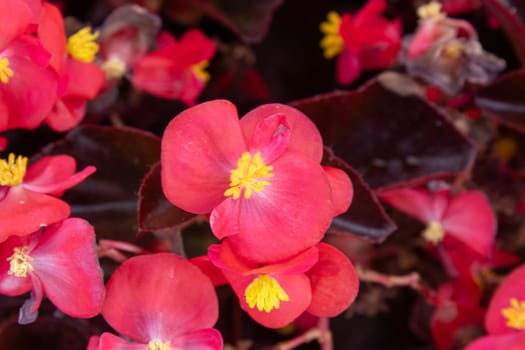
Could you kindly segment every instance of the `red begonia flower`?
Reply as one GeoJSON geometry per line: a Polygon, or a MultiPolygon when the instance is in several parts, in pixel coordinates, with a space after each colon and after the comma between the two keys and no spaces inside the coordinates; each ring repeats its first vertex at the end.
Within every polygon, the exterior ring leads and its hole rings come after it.
{"type": "Polygon", "coordinates": [[[251,111],[239,122],[235,106],[224,100],[217,100],[198,105],[183,112],[173,119],[167,127],[162,140],[161,159],[161,175],[163,191],[172,203],[189,212],[203,214],[211,212],[210,223],[214,234],[219,238],[230,237],[230,243],[244,258],[259,262],[275,262],[296,254],[319,242],[330,224],[332,217],[348,206],[351,200],[351,186],[348,181],[340,181],[342,176],[327,175],[319,163],[322,156],[322,141],[319,133],[312,122],[303,114],[294,108],[279,104],[264,105],[251,111]],[[335,191],[347,191],[345,195],[332,196],[332,185],[335,191]]]}
{"type": "Polygon", "coordinates": [[[105,350],[126,349],[165,349],[222,350],[222,338],[219,332],[212,328],[218,317],[218,303],[214,288],[208,278],[195,266],[183,258],[170,253],[159,253],[133,257],[123,263],[113,274],[107,284],[106,297],[102,311],[103,317],[116,331],[129,339],[128,341],[108,333],[103,334],[97,339],[93,339],[90,343],[91,349],[105,350]]]}
{"type": "Polygon", "coordinates": [[[136,87],[157,96],[170,99],[179,99],[189,106],[194,105],[209,78],[209,74],[205,70],[214,54],[216,49],[214,41],[207,37],[198,30],[190,30],[185,33],[178,42],[173,38],[172,43],[156,50],[138,59],[133,65],[132,82],[136,87]]]}
{"type": "Polygon", "coordinates": [[[453,196],[447,189],[434,192],[424,189],[410,189],[406,188],[379,193],[381,199],[395,208],[417,219],[427,225],[422,237],[435,244],[439,243],[446,235],[461,241],[482,255],[486,256],[492,251],[496,229],[496,220],[494,214],[486,197],[481,191],[469,191],[453,196]]]}
{"type": "Polygon", "coordinates": [[[38,309],[44,295],[48,297],[54,305],[64,313],[73,317],[87,318],[96,316],[101,310],[104,298],[103,274],[98,262],[95,244],[95,234],[91,225],[82,219],[70,218],[61,222],[46,227],[24,237],[11,237],[6,241],[0,244],[0,293],[12,296],[20,295],[32,291],[31,298],[26,301],[20,310],[19,322],[24,324],[32,322],[36,319],[38,309]]]}
{"type": "Polygon", "coordinates": [[[329,12],[327,22],[323,22],[320,27],[325,36],[320,45],[324,50],[324,56],[328,59],[339,55],[336,66],[338,82],[343,85],[352,83],[360,74],[361,70],[370,70],[386,68],[393,63],[401,46],[401,20],[388,20],[381,15],[387,8],[386,0],[369,0],[365,6],[353,16],[345,13],[341,16],[334,12],[329,12]]]}
{"type": "Polygon", "coordinates": [[[67,189],[74,186],[82,181],[96,170],[92,165],[75,174],[76,163],[73,157],[65,155],[43,157],[28,167],[26,172],[27,158],[10,154],[8,159],[0,159],[0,242],[5,241],[10,235],[23,236],[31,233],[42,227],[63,220],[69,216],[70,208],[67,203],[55,197],[60,195],[67,189]]]}
{"type": "Polygon", "coordinates": [[[280,328],[292,322],[305,311],[321,317],[332,317],[337,315],[347,308],[355,299],[358,289],[358,279],[352,265],[346,257],[336,249],[326,244],[321,243],[283,261],[269,265],[262,265],[248,261],[237,255],[231,246],[228,238],[219,245],[213,245],[208,248],[208,255],[209,261],[221,270],[238,297],[242,308],[256,321],[269,328],[280,328]]]}

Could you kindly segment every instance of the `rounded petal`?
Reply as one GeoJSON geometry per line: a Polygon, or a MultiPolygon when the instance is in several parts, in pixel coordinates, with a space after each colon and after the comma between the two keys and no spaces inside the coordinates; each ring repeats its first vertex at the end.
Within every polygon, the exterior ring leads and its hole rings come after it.
{"type": "Polygon", "coordinates": [[[506,334],[495,336],[488,336],[482,337],[469,344],[464,350],[520,350],[525,348],[525,333],[513,333],[511,334],[506,334]]]}
{"type": "Polygon", "coordinates": [[[433,193],[425,189],[413,189],[403,188],[379,193],[380,199],[395,208],[415,218],[423,223],[429,223],[433,221],[441,221],[441,219],[444,214],[449,198],[449,194],[445,191],[441,191],[433,193]]]}
{"type": "Polygon", "coordinates": [[[251,147],[255,136],[257,136],[255,132],[260,122],[273,115],[278,114],[282,114],[286,118],[286,122],[291,131],[289,144],[287,150],[299,152],[306,155],[316,162],[320,162],[323,154],[323,144],[321,136],[315,124],[302,112],[292,107],[282,104],[275,103],[271,104],[264,104],[248,112],[240,121],[241,127],[246,141],[251,147]]]}
{"type": "Polygon", "coordinates": [[[510,273],[496,291],[491,300],[485,318],[485,328],[490,335],[500,335],[515,332],[519,332],[518,330],[507,326],[507,320],[503,315],[501,311],[511,306],[511,300],[515,299],[521,302],[525,302],[525,265],[521,265],[510,273]]]}
{"type": "Polygon", "coordinates": [[[270,185],[263,188],[261,192],[252,194],[251,198],[247,199],[243,197],[235,200],[230,197],[213,210],[210,217],[210,224],[215,235],[220,238],[228,236],[233,249],[246,259],[263,263],[270,263],[288,258],[319,242],[330,225],[333,215],[330,186],[322,168],[304,155],[292,152],[287,152],[272,164],[274,176],[268,179],[270,185]]]}
{"type": "Polygon", "coordinates": [[[24,32],[30,23],[32,18],[32,13],[30,8],[24,1],[16,0],[2,0],[0,3],[0,34],[0,50],[4,49],[11,41],[24,32]]]}
{"type": "Polygon", "coordinates": [[[93,349],[88,348],[87,350],[147,350],[147,344],[135,343],[128,341],[110,333],[104,333],[100,336],[97,346],[91,345],[91,339],[89,345],[93,346],[93,349]]]}
{"type": "Polygon", "coordinates": [[[453,198],[447,208],[441,222],[446,233],[462,241],[477,252],[486,256],[492,251],[496,230],[496,220],[494,214],[486,196],[482,192],[476,191],[469,191],[458,195],[453,198]]]}
{"type": "Polygon", "coordinates": [[[40,19],[38,27],[38,36],[43,46],[52,56],[49,63],[59,74],[62,71],[65,57],[66,43],[66,37],[63,18],[59,9],[54,5],[44,1],[42,3],[40,19]]]}
{"type": "Polygon", "coordinates": [[[81,62],[73,59],[68,59],[66,62],[66,73],[68,76],[68,85],[64,97],[71,98],[81,98],[86,100],[95,98],[103,87],[105,83],[105,76],[103,71],[94,63],[81,62]]]}
{"type": "Polygon", "coordinates": [[[353,186],[351,181],[348,175],[343,170],[336,168],[327,166],[323,166],[323,168],[330,184],[331,191],[332,195],[332,199],[334,210],[334,216],[341,214],[347,211],[350,206],[352,202],[353,196],[353,186]]]}
{"type": "Polygon", "coordinates": [[[361,64],[358,56],[352,51],[348,49],[344,49],[340,55],[337,59],[336,64],[336,72],[337,82],[341,85],[346,85],[350,84],[356,80],[359,76],[361,72],[361,64]]]}
{"type": "Polygon", "coordinates": [[[207,213],[224,200],[224,191],[228,188],[231,170],[237,167],[237,161],[246,148],[241,132],[235,106],[226,100],[216,100],[197,105],[182,112],[171,121],[166,128],[162,138],[161,151],[161,176],[163,192],[171,203],[187,211],[194,213],[207,213]]]}
{"type": "Polygon", "coordinates": [[[45,121],[51,129],[57,132],[64,132],[78,125],[85,115],[87,100],[82,98],[63,98],[56,101],[55,105],[46,118],[45,121]]]}
{"type": "Polygon", "coordinates": [[[356,272],[352,264],[344,254],[335,248],[325,243],[318,244],[319,254],[319,261],[307,273],[311,283],[312,291],[312,301],[307,311],[317,316],[324,317],[335,317],[351,305],[357,296],[359,288],[359,280],[356,272]]]}
{"type": "Polygon", "coordinates": [[[45,293],[54,305],[66,314],[73,317],[84,318],[94,317],[101,311],[105,292],[102,270],[99,265],[95,242],[95,234],[93,228],[87,221],[76,218],[65,219],[62,223],[49,226],[45,229],[39,242],[32,252],[34,272],[40,279],[45,293]]]}
{"type": "Polygon", "coordinates": [[[176,338],[172,339],[170,343],[170,347],[175,349],[194,350],[219,350],[223,349],[223,341],[220,332],[215,329],[207,328],[209,329],[203,329],[184,334],[176,338]]]}
{"type": "Polygon", "coordinates": [[[174,339],[183,334],[197,330],[212,327],[218,319],[218,303],[214,288],[209,279],[195,266],[183,258],[171,253],[160,253],[151,255],[136,256],[126,261],[114,272],[107,285],[107,294],[102,313],[107,322],[120,333],[134,340],[144,343],[154,340],[174,339]]]}

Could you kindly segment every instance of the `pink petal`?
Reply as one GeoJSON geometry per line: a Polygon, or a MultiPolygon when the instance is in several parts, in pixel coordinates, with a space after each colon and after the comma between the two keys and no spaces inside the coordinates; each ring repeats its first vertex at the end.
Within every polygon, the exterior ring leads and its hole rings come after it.
{"type": "Polygon", "coordinates": [[[344,213],[348,210],[352,202],[353,196],[353,186],[351,181],[348,175],[343,170],[336,168],[327,166],[323,166],[325,173],[330,184],[332,199],[334,210],[334,216],[344,213]]]}
{"type": "Polygon", "coordinates": [[[72,218],[65,220],[61,223],[49,226],[44,231],[39,243],[32,251],[34,272],[41,280],[45,293],[54,305],[67,315],[79,318],[85,318],[94,317],[101,311],[105,293],[102,270],[99,265],[95,243],[95,234],[92,226],[82,219],[72,218]]]}
{"type": "Polygon", "coordinates": [[[286,123],[291,131],[289,144],[287,150],[300,152],[306,155],[316,162],[320,162],[323,154],[323,144],[321,136],[315,124],[304,114],[295,108],[282,104],[272,103],[274,104],[264,104],[250,111],[242,118],[240,122],[243,134],[247,143],[250,147],[254,147],[258,142],[256,141],[259,136],[255,136],[255,132],[260,122],[271,116],[278,114],[286,116],[286,123]]]}
{"type": "Polygon", "coordinates": [[[73,59],[68,59],[66,62],[66,73],[68,77],[68,85],[64,97],[71,98],[82,98],[86,100],[94,99],[103,87],[105,83],[105,73],[94,63],[88,63],[77,61],[73,59]]]}
{"type": "Polygon", "coordinates": [[[478,339],[468,345],[464,350],[520,350],[525,349],[525,333],[515,333],[510,334],[504,334],[496,336],[485,336],[478,339]]]}
{"type": "Polygon", "coordinates": [[[485,256],[489,254],[493,247],[496,230],[496,219],[489,203],[486,197],[482,192],[476,191],[469,191],[458,195],[453,198],[447,208],[441,222],[446,233],[462,241],[476,251],[485,256]]]}
{"type": "Polygon", "coordinates": [[[87,177],[96,171],[95,166],[88,166],[79,172],[75,173],[76,162],[73,157],[66,155],[59,155],[55,156],[45,156],[28,167],[27,172],[24,178],[23,187],[28,190],[36,192],[45,193],[56,195],[60,195],[66,190],[80,183],[87,177]]]}
{"type": "Polygon", "coordinates": [[[318,244],[319,254],[319,260],[315,266],[307,272],[312,288],[312,301],[307,311],[317,316],[324,317],[335,317],[351,305],[356,298],[359,288],[359,280],[352,264],[345,255],[335,248],[325,243],[318,244]]]}
{"type": "Polygon", "coordinates": [[[286,120],[286,115],[279,113],[267,117],[259,122],[256,126],[249,144],[250,152],[253,154],[257,152],[261,152],[261,155],[267,164],[271,163],[283,153],[289,145],[291,132],[286,120]]]}
{"type": "Polygon", "coordinates": [[[38,310],[44,297],[44,293],[41,281],[34,273],[30,273],[31,282],[33,287],[30,296],[30,298],[25,300],[19,311],[18,319],[18,323],[22,325],[29,324],[34,322],[38,316],[38,310]]]}
{"type": "Polygon", "coordinates": [[[180,39],[179,44],[178,42],[181,51],[179,57],[187,66],[195,64],[205,60],[209,60],[213,57],[216,48],[214,41],[206,36],[198,29],[193,29],[185,32],[180,39]]]}
{"type": "Polygon", "coordinates": [[[70,213],[70,208],[67,203],[57,198],[48,195],[25,190],[22,185],[10,188],[6,196],[0,202],[0,242],[5,241],[10,235],[23,236],[35,232],[42,226],[48,225],[62,220],[68,217],[70,213]]]}
{"type": "Polygon", "coordinates": [[[507,319],[502,315],[502,310],[511,307],[511,299],[515,298],[520,302],[525,301],[525,265],[521,265],[510,273],[505,279],[502,284],[498,287],[491,300],[485,318],[485,327],[490,335],[501,335],[511,333],[520,332],[517,330],[507,326],[507,319]]]}
{"type": "Polygon", "coordinates": [[[147,350],[148,346],[147,344],[135,343],[127,341],[117,336],[110,333],[104,333],[100,336],[98,346],[91,349],[89,348],[86,350],[147,350]]]}
{"type": "Polygon", "coordinates": [[[31,22],[32,14],[31,10],[24,1],[16,0],[2,0],[0,3],[0,34],[0,50],[4,49],[8,44],[18,36],[23,33],[31,22]]]}
{"type": "Polygon", "coordinates": [[[57,132],[64,132],[78,125],[85,115],[87,101],[83,98],[63,98],[56,101],[55,105],[46,118],[45,121],[51,129],[57,132]]]}
{"type": "Polygon", "coordinates": [[[220,269],[210,262],[208,256],[201,256],[193,258],[189,261],[199,268],[211,281],[214,286],[218,286],[220,285],[227,284],[226,278],[220,269]]]}
{"type": "Polygon", "coordinates": [[[231,170],[237,168],[237,161],[246,149],[239,125],[236,109],[234,105],[225,100],[216,100],[197,105],[184,111],[174,118],[166,128],[162,139],[161,152],[161,171],[162,187],[165,195],[173,204],[187,211],[194,213],[207,213],[224,200],[224,191],[229,187],[230,175],[231,170]]]}
{"type": "Polygon", "coordinates": [[[358,55],[349,49],[345,48],[342,52],[338,57],[336,63],[336,72],[337,82],[341,85],[346,85],[350,84],[356,80],[359,76],[361,72],[361,64],[358,55]]]}
{"type": "Polygon", "coordinates": [[[419,56],[424,54],[435,41],[439,39],[442,34],[438,21],[430,19],[431,20],[425,20],[423,24],[420,25],[411,42],[408,51],[408,58],[415,58],[419,56]]]}
{"type": "Polygon", "coordinates": [[[86,350],[98,350],[99,348],[100,337],[98,336],[91,336],[89,339],[89,341],[86,350]]]}
{"type": "Polygon", "coordinates": [[[212,327],[218,319],[218,303],[214,288],[209,279],[195,266],[183,258],[170,253],[159,253],[150,255],[136,256],[126,261],[114,272],[107,285],[107,294],[102,313],[107,322],[120,333],[134,340],[144,343],[154,340],[173,339],[181,335],[195,330],[212,327]]]}
{"type": "Polygon", "coordinates": [[[223,343],[221,334],[215,329],[207,328],[209,329],[202,329],[188,333],[182,335],[171,340],[170,344],[170,348],[178,349],[191,350],[219,350],[223,349],[223,343]]]}
{"type": "Polygon", "coordinates": [[[41,15],[38,27],[38,36],[43,46],[52,56],[49,63],[59,74],[62,71],[65,57],[66,41],[66,36],[64,26],[64,21],[60,10],[55,6],[47,2],[42,2],[41,15]]]}
{"type": "Polygon", "coordinates": [[[268,179],[271,184],[258,193],[253,193],[249,200],[242,197],[236,200],[229,197],[213,210],[210,217],[210,224],[215,235],[220,238],[228,236],[233,249],[246,259],[266,263],[275,262],[296,254],[320,241],[330,224],[333,216],[330,187],[323,170],[320,166],[302,154],[291,152],[287,152],[273,163],[273,172],[275,176],[268,179]]]}

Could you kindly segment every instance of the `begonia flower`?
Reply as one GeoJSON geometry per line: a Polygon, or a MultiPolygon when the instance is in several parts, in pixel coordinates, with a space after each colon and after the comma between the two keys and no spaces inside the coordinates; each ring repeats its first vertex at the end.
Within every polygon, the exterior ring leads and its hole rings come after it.
{"type": "Polygon", "coordinates": [[[164,46],[153,51],[140,58],[134,63],[131,80],[134,86],[145,91],[157,96],[169,99],[179,99],[189,106],[194,105],[198,97],[204,88],[210,76],[206,69],[215,52],[215,42],[196,29],[187,31],[178,41],[173,37],[165,33],[162,38],[164,46]]]}
{"type": "Polygon", "coordinates": [[[454,196],[447,190],[432,192],[426,189],[411,189],[405,188],[385,192],[379,194],[381,200],[427,225],[422,234],[425,239],[433,244],[438,244],[447,236],[461,241],[480,254],[486,256],[492,251],[496,229],[496,220],[494,214],[486,197],[481,191],[468,191],[454,196]]]}
{"type": "Polygon", "coordinates": [[[70,214],[70,208],[68,204],[56,197],[61,195],[65,190],[78,184],[95,171],[95,167],[89,166],[75,174],[76,163],[74,158],[66,155],[50,156],[44,157],[27,167],[28,158],[11,154],[5,159],[0,159],[0,242],[4,241],[11,235],[22,236],[32,233],[41,227],[66,219],[70,214]]]}
{"type": "Polygon", "coordinates": [[[286,326],[306,311],[316,316],[323,317],[334,317],[349,307],[357,295],[359,282],[353,266],[346,256],[335,248],[325,243],[321,243],[285,260],[269,265],[262,265],[248,261],[237,255],[227,238],[220,244],[210,246],[208,250],[208,258],[211,263],[221,270],[238,297],[242,308],[257,322],[269,328],[278,328],[286,326]]]}
{"type": "Polygon", "coordinates": [[[386,0],[369,0],[365,6],[353,16],[346,13],[341,16],[333,11],[328,13],[327,21],[321,23],[320,30],[325,35],[320,44],[326,59],[330,59],[338,56],[336,65],[337,81],[343,85],[349,84],[359,77],[362,70],[375,70],[389,67],[395,60],[401,45],[401,22],[397,20],[389,20],[381,16],[387,7],[386,0]]]}
{"type": "Polygon", "coordinates": [[[161,175],[163,191],[170,202],[186,211],[199,214],[210,214],[211,229],[219,239],[230,236],[230,243],[243,257],[259,262],[275,262],[296,254],[319,242],[330,225],[332,217],[348,209],[352,196],[352,185],[347,175],[334,167],[327,171],[320,165],[323,150],[321,136],[313,123],[299,111],[283,104],[267,104],[252,110],[239,121],[235,106],[226,100],[216,100],[200,104],[184,111],[174,118],[165,129],[161,146],[161,175]]]}
{"type": "Polygon", "coordinates": [[[57,77],[55,73],[48,65],[51,55],[46,51],[35,37],[25,33],[32,20],[32,11],[24,1],[12,0],[2,0],[0,4],[0,51],[0,111],[0,131],[16,128],[34,129],[38,127],[52,107],[57,97],[57,77]],[[38,81],[38,88],[35,88],[35,81],[38,81]]]}
{"type": "Polygon", "coordinates": [[[127,338],[123,339],[110,333],[104,333],[99,337],[92,337],[87,350],[143,349],[148,350],[168,350],[172,349],[197,350],[222,350],[222,338],[219,332],[212,328],[218,317],[218,303],[214,288],[208,278],[195,266],[183,258],[170,253],[159,253],[133,257],[123,263],[113,274],[107,284],[106,297],[102,311],[103,317],[115,330],[127,338]]]}
{"type": "Polygon", "coordinates": [[[488,335],[480,338],[466,347],[466,350],[517,350],[525,348],[525,265],[521,265],[509,274],[495,292],[490,302],[485,318],[485,327],[488,335]]]}
{"type": "Polygon", "coordinates": [[[417,9],[421,20],[414,36],[408,36],[403,39],[403,50],[399,60],[405,65],[409,74],[422,78],[429,83],[437,86],[450,95],[455,95],[468,83],[483,85],[487,84],[497,77],[498,73],[504,69],[506,65],[505,61],[483,50],[474,27],[468,21],[448,18],[442,11],[440,3],[434,1],[417,9]]]}
{"type": "Polygon", "coordinates": [[[31,234],[23,237],[12,236],[4,242],[0,243],[0,294],[12,296],[23,295],[31,290],[31,296],[20,309],[19,322],[23,324],[33,322],[36,318],[38,309],[45,294],[55,306],[64,313],[73,317],[84,318],[94,317],[101,311],[105,292],[103,280],[103,274],[98,262],[95,244],[95,234],[91,225],[84,220],[77,218],[70,218],[61,222],[42,228],[31,234]]]}

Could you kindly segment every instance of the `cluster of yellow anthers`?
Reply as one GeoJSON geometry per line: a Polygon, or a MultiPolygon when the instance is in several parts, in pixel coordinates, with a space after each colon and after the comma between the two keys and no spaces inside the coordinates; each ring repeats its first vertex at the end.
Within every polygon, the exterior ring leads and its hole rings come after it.
{"type": "Polygon", "coordinates": [[[9,67],[9,59],[5,57],[1,58],[0,59],[0,81],[5,84],[10,80],[8,79],[14,75],[14,74],[13,70],[9,67]]]}
{"type": "Polygon", "coordinates": [[[432,1],[430,2],[417,8],[417,14],[420,19],[437,18],[445,16],[443,12],[441,12],[441,7],[442,9],[441,3],[437,1],[432,1]]]}
{"type": "Polygon", "coordinates": [[[202,61],[192,66],[191,69],[192,71],[199,80],[204,83],[208,82],[210,79],[210,74],[205,70],[207,69],[209,65],[209,61],[205,60],[202,61]]]}
{"type": "Polygon", "coordinates": [[[0,159],[0,186],[14,186],[18,185],[22,182],[25,175],[27,166],[28,158],[21,156],[16,157],[12,152],[7,159],[0,159]]]}
{"type": "Polygon", "coordinates": [[[515,298],[510,299],[510,307],[506,308],[501,311],[503,316],[507,319],[507,326],[516,329],[521,330],[525,330],[525,301],[519,301],[515,298]]]}
{"type": "Polygon", "coordinates": [[[94,41],[99,37],[99,32],[92,33],[90,27],[85,27],[80,30],[74,34],[70,36],[67,42],[66,50],[74,59],[79,61],[88,63],[93,62],[97,53],[99,49],[99,45],[94,41]]]}
{"type": "Polygon", "coordinates": [[[326,36],[321,40],[320,45],[323,50],[324,57],[327,59],[333,58],[340,54],[343,51],[344,43],[343,39],[340,34],[341,16],[337,13],[331,10],[327,15],[327,21],[322,22],[320,25],[320,31],[326,36]]]}
{"type": "Polygon", "coordinates": [[[239,198],[241,194],[241,190],[244,190],[244,198],[249,199],[254,191],[258,193],[262,191],[264,187],[269,186],[270,182],[263,180],[259,180],[262,178],[269,178],[275,176],[271,171],[273,170],[273,166],[267,166],[259,151],[252,156],[250,152],[244,152],[239,160],[238,160],[236,169],[232,169],[230,175],[230,187],[223,193],[226,197],[231,196],[235,200],[239,198]]]}
{"type": "Polygon", "coordinates": [[[146,350],[170,350],[170,341],[163,342],[161,341],[150,341],[146,350]]]}
{"type": "Polygon", "coordinates": [[[260,311],[270,312],[274,309],[279,309],[281,301],[289,301],[289,297],[279,284],[275,278],[262,274],[252,281],[245,291],[245,298],[248,305],[252,310],[255,306],[260,311]]]}
{"type": "Polygon", "coordinates": [[[439,222],[435,221],[432,221],[432,222],[428,224],[424,231],[422,232],[422,236],[428,241],[434,244],[438,243],[443,239],[444,235],[444,230],[442,226],[439,222]]]}
{"type": "Polygon", "coordinates": [[[27,252],[28,248],[27,246],[18,247],[14,248],[13,253],[7,260],[10,264],[10,268],[7,275],[13,275],[17,277],[21,277],[23,278],[27,277],[28,272],[32,271],[33,267],[31,263],[33,259],[27,252]]]}

